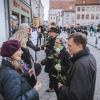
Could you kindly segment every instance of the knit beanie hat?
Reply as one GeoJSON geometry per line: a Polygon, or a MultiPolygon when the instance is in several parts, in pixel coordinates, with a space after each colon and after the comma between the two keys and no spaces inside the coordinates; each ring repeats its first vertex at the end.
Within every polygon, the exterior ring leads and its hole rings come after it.
{"type": "Polygon", "coordinates": [[[21,46],[19,41],[15,40],[9,40],[7,41],[2,44],[1,51],[0,53],[2,57],[11,57],[21,46]]]}

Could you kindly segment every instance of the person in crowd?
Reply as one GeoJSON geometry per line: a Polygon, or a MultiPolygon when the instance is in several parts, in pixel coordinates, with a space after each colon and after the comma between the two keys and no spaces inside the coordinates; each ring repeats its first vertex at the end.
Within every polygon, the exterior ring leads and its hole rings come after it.
{"type": "Polygon", "coordinates": [[[24,73],[23,67],[20,62],[21,60],[22,53],[21,46],[19,42],[20,41],[14,40],[9,40],[4,42],[1,48],[1,52],[0,53],[3,58],[2,57],[2,61],[0,71],[0,95],[1,93],[4,99],[5,100],[39,100],[39,96],[38,92],[41,87],[41,83],[39,82],[38,81],[34,87],[31,87],[29,83],[26,80],[24,73]]]}
{"type": "Polygon", "coordinates": [[[86,46],[87,42],[86,36],[84,34],[80,33],[75,33],[71,35],[68,38],[68,46],[69,52],[71,56],[70,61],[70,67],[67,73],[66,74],[66,84],[64,85],[60,83],[59,84],[59,92],[60,90],[59,96],[60,100],[93,100],[94,92],[95,88],[96,76],[96,61],[94,57],[90,52],[88,47],[86,46]]]}
{"type": "Polygon", "coordinates": [[[38,42],[37,45],[41,45],[42,35],[42,26],[39,26],[37,30],[38,35],[37,42],[38,42]]]}
{"type": "Polygon", "coordinates": [[[83,26],[82,33],[86,35],[87,38],[88,34],[88,33],[86,28],[84,27],[83,26]]]}
{"type": "Polygon", "coordinates": [[[34,86],[35,85],[37,80],[36,77],[36,76],[40,74],[41,70],[41,68],[40,64],[35,63],[34,59],[32,55],[36,55],[34,54],[31,55],[30,49],[27,45],[28,39],[28,35],[27,31],[23,30],[20,30],[16,32],[10,39],[14,39],[19,40],[21,44],[21,48],[23,52],[22,56],[21,57],[23,61],[27,64],[29,69],[32,70],[34,67],[34,75],[31,76],[31,78],[27,78],[29,83],[30,83],[31,86],[34,86]]]}
{"type": "Polygon", "coordinates": [[[37,60],[37,51],[40,51],[41,48],[38,46],[37,45],[37,33],[36,28],[33,32],[32,29],[28,24],[29,23],[22,23],[20,26],[20,30],[23,30],[27,32],[28,33],[28,37],[27,46],[34,50],[33,52],[35,61],[37,60]]]}
{"type": "Polygon", "coordinates": [[[65,74],[69,68],[69,56],[70,58],[69,54],[63,44],[62,38],[56,38],[55,42],[55,46],[54,47],[49,54],[47,59],[47,63],[50,64],[51,64],[50,71],[49,69],[50,75],[49,74],[50,78],[50,81],[55,91],[57,96],[57,100],[59,100],[58,94],[59,96],[58,86],[58,82],[61,82],[63,85],[65,82],[65,74]]]}
{"type": "Polygon", "coordinates": [[[43,61],[42,59],[41,64],[44,65],[45,65],[45,72],[49,73],[49,88],[45,91],[50,92],[55,91],[53,89],[53,85],[52,85],[50,73],[51,73],[50,70],[51,66],[52,66],[51,62],[49,63],[47,63],[47,59],[49,54],[53,48],[55,44],[55,42],[57,35],[58,32],[56,28],[52,27],[51,27],[48,34],[49,36],[49,38],[47,44],[41,46],[42,49],[44,49],[45,47],[46,57],[43,61]]]}

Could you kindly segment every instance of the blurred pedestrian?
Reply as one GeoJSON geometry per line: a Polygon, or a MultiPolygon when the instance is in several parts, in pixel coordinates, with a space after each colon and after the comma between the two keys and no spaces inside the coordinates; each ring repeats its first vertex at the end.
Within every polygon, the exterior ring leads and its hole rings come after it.
{"type": "Polygon", "coordinates": [[[49,54],[53,48],[54,47],[56,38],[58,34],[57,35],[58,30],[56,28],[52,27],[51,27],[48,34],[49,36],[49,38],[46,44],[41,47],[44,48],[45,48],[46,56],[47,57],[43,60],[41,62],[42,65],[45,65],[45,72],[49,73],[49,88],[45,91],[50,92],[55,91],[53,89],[53,85],[51,81],[51,74],[50,76],[51,70],[50,70],[52,66],[52,63],[51,62],[47,63],[47,59],[49,55],[49,54]]]}

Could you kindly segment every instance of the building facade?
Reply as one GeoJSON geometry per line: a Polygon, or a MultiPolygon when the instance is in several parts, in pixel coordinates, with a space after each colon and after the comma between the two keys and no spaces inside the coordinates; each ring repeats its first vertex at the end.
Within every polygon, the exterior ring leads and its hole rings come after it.
{"type": "Polygon", "coordinates": [[[75,24],[75,11],[74,10],[71,10],[67,11],[63,11],[62,24],[64,26],[68,25],[75,24]]]}
{"type": "Polygon", "coordinates": [[[50,4],[49,17],[49,23],[54,22],[58,25],[60,26],[64,26],[65,23],[63,22],[67,19],[62,19],[66,17],[62,15],[65,15],[65,13],[63,14],[64,11],[69,11],[67,12],[74,10],[75,10],[75,1],[77,0],[50,0],[50,4]]]}
{"type": "Polygon", "coordinates": [[[100,3],[100,0],[50,0],[50,5],[49,18],[49,22],[54,22],[59,25],[58,22],[58,21],[62,21],[62,24],[60,25],[64,26],[66,24],[72,24],[70,23],[77,24],[85,24],[89,23],[89,24],[91,23],[96,24],[100,23],[99,18],[99,14],[100,12],[98,11],[100,3]],[[57,12],[60,8],[62,10],[61,14],[62,13],[60,17],[60,19],[61,19],[63,20],[58,20],[59,18],[57,14],[57,12]],[[77,10],[80,8],[80,11],[77,10]],[[90,9],[90,11],[87,10],[90,9]]]}
{"type": "Polygon", "coordinates": [[[76,24],[89,25],[93,24],[98,25],[100,22],[100,4],[83,4],[85,5],[81,4],[83,5],[79,4],[77,5],[76,6],[76,24]]]}
{"type": "Polygon", "coordinates": [[[1,9],[0,16],[0,21],[1,19],[0,24],[0,35],[1,33],[0,38],[0,48],[2,44],[5,40],[7,40],[9,36],[9,22],[8,18],[9,20],[8,15],[8,0],[0,0],[0,11],[1,9]]]}
{"type": "Polygon", "coordinates": [[[43,23],[44,19],[44,8],[41,2],[41,0],[31,0],[32,14],[32,18],[33,22],[32,20],[33,25],[37,27],[38,26],[43,23]]]}
{"type": "Polygon", "coordinates": [[[62,26],[62,9],[50,9],[49,13],[50,11],[49,16],[49,22],[52,23],[53,22],[60,26],[62,26]]]}
{"type": "Polygon", "coordinates": [[[21,23],[31,23],[31,11],[30,0],[9,0],[10,9],[9,7],[10,13],[10,23],[11,31],[17,28],[18,28],[21,23]]]}
{"type": "Polygon", "coordinates": [[[44,20],[44,8],[42,3],[40,1],[40,24],[43,24],[44,20]]]}

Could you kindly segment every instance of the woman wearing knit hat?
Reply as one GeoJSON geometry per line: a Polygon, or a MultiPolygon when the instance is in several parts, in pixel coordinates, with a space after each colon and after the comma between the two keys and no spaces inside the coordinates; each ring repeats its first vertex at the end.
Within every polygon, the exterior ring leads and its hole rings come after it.
{"type": "MultiPolygon", "coordinates": [[[[38,64],[35,63],[33,58],[30,52],[30,49],[28,45],[27,47],[28,36],[27,31],[23,30],[19,30],[9,39],[14,39],[19,40],[21,44],[21,48],[23,52],[22,57],[21,55],[21,59],[29,66],[26,66],[30,69],[30,73],[33,71],[34,74],[30,77],[27,77],[28,82],[29,82],[32,87],[36,84],[37,78],[36,80],[36,76],[40,74],[41,70],[41,66],[38,62],[38,64]]],[[[34,51],[31,50],[33,54],[34,56],[35,54],[34,55],[34,51]]]]}
{"type": "Polygon", "coordinates": [[[4,42],[2,46],[1,51],[0,53],[3,58],[2,57],[2,61],[0,71],[0,93],[4,98],[4,100],[39,100],[39,97],[38,92],[41,86],[41,83],[39,82],[38,81],[34,87],[33,89],[26,80],[24,76],[23,69],[20,63],[21,59],[21,56],[23,52],[21,51],[21,47],[20,43],[16,40],[9,40],[5,42],[4,42]]]}

